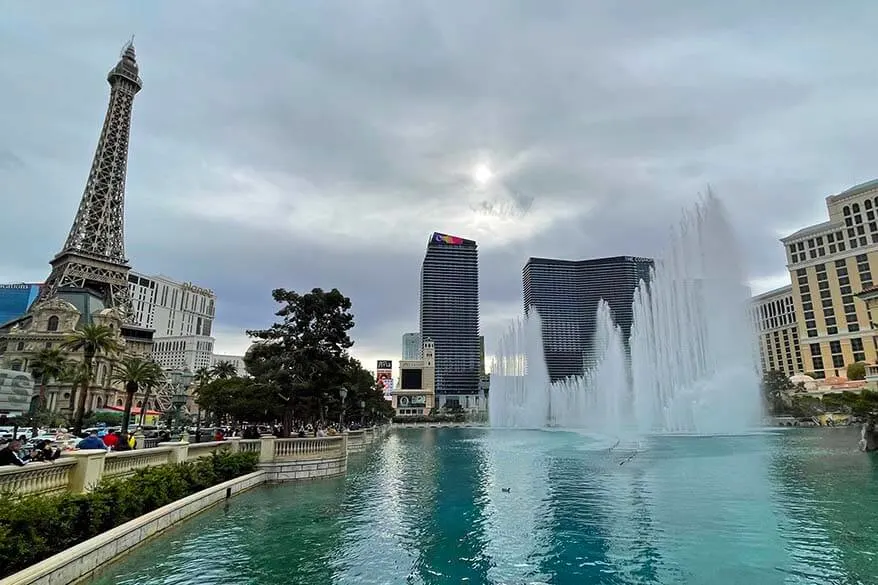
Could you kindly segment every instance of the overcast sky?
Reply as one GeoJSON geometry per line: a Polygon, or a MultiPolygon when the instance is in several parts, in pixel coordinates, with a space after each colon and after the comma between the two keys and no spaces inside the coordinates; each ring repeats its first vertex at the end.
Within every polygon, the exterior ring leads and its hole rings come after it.
{"type": "Polygon", "coordinates": [[[489,342],[521,308],[521,269],[528,256],[584,258],[606,255],[656,255],[670,226],[709,184],[725,202],[742,243],[748,273],[757,292],[787,282],[780,236],[825,218],[824,197],[878,176],[875,154],[878,2],[809,0],[519,1],[508,0],[105,1],[5,1],[0,19],[0,214],[0,282],[42,281],[65,238],[82,192],[107,103],[106,74],[133,33],[144,86],[135,103],[127,188],[127,252],[136,270],[195,282],[218,293],[217,351],[240,353],[248,346],[243,330],[272,322],[271,288],[339,288],[354,301],[356,354],[372,369],[376,358],[399,359],[401,333],[417,330],[419,269],[429,235],[435,230],[475,239],[480,247],[482,329],[489,342]]]}

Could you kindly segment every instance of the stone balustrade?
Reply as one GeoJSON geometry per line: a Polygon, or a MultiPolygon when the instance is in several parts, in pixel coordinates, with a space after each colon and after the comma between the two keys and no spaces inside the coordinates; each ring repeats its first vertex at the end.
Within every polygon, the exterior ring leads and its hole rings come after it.
{"type": "Polygon", "coordinates": [[[202,443],[174,442],[161,443],[155,447],[129,451],[111,452],[100,450],[78,450],[65,454],[62,458],[50,463],[31,463],[23,467],[8,466],[0,467],[0,492],[47,495],[66,491],[81,493],[89,491],[104,478],[121,478],[133,474],[137,469],[166,464],[194,461],[223,449],[259,453],[260,468],[267,470],[270,481],[283,481],[332,476],[346,473],[348,453],[363,451],[365,446],[386,433],[389,427],[385,426],[349,432],[335,436],[316,438],[296,438],[280,439],[273,436],[264,436],[260,439],[244,440],[238,438],[202,443]]]}

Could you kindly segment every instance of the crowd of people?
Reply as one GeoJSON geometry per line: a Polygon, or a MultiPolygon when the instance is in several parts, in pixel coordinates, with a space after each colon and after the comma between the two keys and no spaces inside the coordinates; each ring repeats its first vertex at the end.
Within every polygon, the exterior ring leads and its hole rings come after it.
{"type": "MultiPolygon", "coordinates": [[[[14,465],[22,466],[35,462],[53,462],[61,456],[63,450],[55,445],[62,443],[71,444],[66,435],[62,441],[39,440],[32,444],[23,436],[0,444],[0,466],[14,465]]],[[[135,449],[135,439],[133,434],[105,429],[92,430],[84,437],[73,443],[73,448],[80,449],[115,451],[129,451],[135,449]]],[[[348,430],[358,430],[360,425],[354,422],[347,425],[336,423],[319,422],[315,424],[302,422],[294,424],[295,436],[299,438],[336,436],[348,430]]],[[[278,437],[282,436],[282,428],[278,426],[270,427],[247,426],[241,428],[215,429],[212,439],[219,442],[229,437],[240,437],[246,439],[256,439],[265,434],[272,434],[278,437]]],[[[157,434],[158,443],[171,441],[170,435],[166,430],[157,434]]]]}
{"type": "Polygon", "coordinates": [[[37,441],[31,448],[26,448],[27,442],[23,436],[13,439],[0,447],[0,466],[12,465],[23,466],[31,462],[49,462],[54,461],[61,456],[61,449],[53,446],[48,441],[44,440],[37,441]]]}
{"type": "MultiPolygon", "coordinates": [[[[59,443],[65,443],[69,441],[52,441],[42,439],[30,444],[25,436],[22,435],[0,445],[0,466],[14,465],[21,466],[35,462],[51,462],[56,460],[62,455],[62,449],[55,445],[59,443]]],[[[92,430],[83,438],[75,442],[75,449],[83,449],[113,451],[129,451],[135,448],[135,441],[134,436],[118,431],[111,431],[105,430],[92,430]]]]}

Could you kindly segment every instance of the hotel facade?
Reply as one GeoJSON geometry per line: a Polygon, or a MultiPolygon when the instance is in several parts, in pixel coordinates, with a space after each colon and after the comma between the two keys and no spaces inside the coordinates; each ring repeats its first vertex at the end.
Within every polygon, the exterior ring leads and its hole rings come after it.
{"type": "Polygon", "coordinates": [[[800,230],[783,239],[792,285],[791,291],[804,370],[815,377],[846,376],[846,366],[856,362],[876,363],[876,333],[865,302],[857,295],[874,287],[873,275],[878,271],[878,179],[854,187],[826,198],[829,220],[800,230]]]}
{"type": "Polygon", "coordinates": [[[788,285],[753,297],[751,304],[753,323],[758,336],[760,364],[763,372],[775,370],[782,371],[788,377],[805,372],[801,351],[792,285],[788,285]]]}

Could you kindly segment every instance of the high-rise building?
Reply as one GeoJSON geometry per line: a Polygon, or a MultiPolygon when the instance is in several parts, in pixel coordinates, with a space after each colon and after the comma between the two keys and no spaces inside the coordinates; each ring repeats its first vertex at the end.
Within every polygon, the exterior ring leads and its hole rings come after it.
{"type": "Polygon", "coordinates": [[[475,241],[436,232],[429,240],[421,271],[420,333],[423,340],[431,339],[435,345],[436,396],[439,407],[457,405],[467,409],[483,408],[479,401],[479,312],[478,249],[475,241]]]}
{"type": "Polygon", "coordinates": [[[188,368],[193,371],[210,366],[215,341],[211,334],[216,302],[215,292],[188,282],[177,282],[164,275],[149,276],[132,271],[128,276],[133,321],[141,326],[155,331],[154,338],[153,357],[163,368],[176,369],[188,368]]]}
{"type": "Polygon", "coordinates": [[[871,323],[866,305],[857,295],[875,285],[873,276],[878,270],[878,179],[849,188],[840,193],[826,198],[829,220],[800,230],[782,239],[785,248],[792,285],[793,298],[804,369],[817,378],[846,375],[846,365],[860,361],[874,363],[876,359],[875,327],[871,323]]]}
{"type": "Polygon", "coordinates": [[[781,371],[789,377],[805,372],[800,348],[792,286],[788,285],[753,297],[751,301],[751,313],[759,341],[760,362],[763,372],[775,370],[781,371]]]}
{"type": "MultiPolygon", "coordinates": [[[[0,363],[13,370],[31,371],[34,356],[42,350],[57,347],[76,329],[87,323],[103,324],[116,334],[126,353],[149,354],[152,347],[152,330],[132,323],[131,303],[128,285],[129,267],[124,245],[124,209],[129,139],[133,101],[142,84],[133,46],[129,43],[120,59],[106,77],[110,87],[109,103],[86,185],[71,229],[61,250],[50,262],[52,269],[36,300],[26,314],[0,326],[0,363]]],[[[76,387],[87,411],[110,405],[121,405],[125,393],[112,380],[115,355],[98,355],[93,359],[91,384],[86,388],[76,387]]],[[[68,407],[73,389],[67,380],[50,380],[43,397],[45,406],[50,409],[64,409],[68,407]]],[[[69,352],[72,359],[80,361],[84,357],[82,352],[69,352]]]]}
{"type": "Polygon", "coordinates": [[[524,309],[526,315],[535,308],[542,321],[543,347],[550,377],[554,381],[583,374],[585,366],[591,359],[591,348],[596,326],[597,309],[601,299],[605,300],[612,310],[616,324],[620,327],[627,347],[633,319],[632,304],[635,290],[641,281],[649,281],[653,260],[646,258],[624,256],[584,260],[565,260],[530,257],[523,269],[524,309]]]}
{"type": "Polygon", "coordinates": [[[19,283],[15,284],[0,284],[0,326],[8,322],[21,317],[26,314],[28,310],[39,294],[41,285],[32,283],[19,283]]]}
{"type": "Polygon", "coordinates": [[[421,359],[422,353],[422,341],[420,333],[404,333],[402,339],[402,360],[417,360],[421,359]]]}

